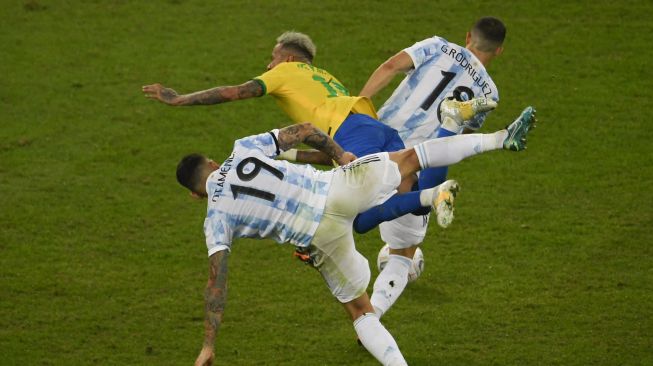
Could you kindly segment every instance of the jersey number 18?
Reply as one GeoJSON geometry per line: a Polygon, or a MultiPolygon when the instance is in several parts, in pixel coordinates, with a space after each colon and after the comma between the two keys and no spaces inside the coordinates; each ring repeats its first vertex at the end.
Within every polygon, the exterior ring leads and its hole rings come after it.
{"type": "MultiPolygon", "coordinates": [[[[443,77],[434,89],[430,94],[424,101],[420,107],[424,111],[428,110],[439,97],[445,89],[449,83],[453,80],[457,73],[445,71],[441,71],[443,77]]],[[[474,93],[470,88],[463,86],[459,86],[454,89],[453,94],[453,98],[459,101],[463,101],[471,99],[474,97],[474,93]]],[[[440,105],[438,103],[438,120],[440,120],[440,113],[439,109],[440,105]]]]}

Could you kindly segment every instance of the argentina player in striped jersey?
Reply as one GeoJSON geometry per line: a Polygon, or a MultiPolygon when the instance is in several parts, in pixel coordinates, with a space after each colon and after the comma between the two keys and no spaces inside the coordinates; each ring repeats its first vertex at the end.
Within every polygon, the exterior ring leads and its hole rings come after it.
{"type": "MultiPolygon", "coordinates": [[[[489,112],[479,113],[462,124],[448,123],[452,120],[443,121],[441,110],[446,110],[449,106],[448,99],[462,101],[477,97],[484,97],[498,102],[499,94],[496,86],[486,69],[492,60],[502,53],[506,30],[504,25],[498,18],[485,17],[478,20],[467,34],[464,48],[437,36],[420,41],[391,57],[374,71],[359,95],[371,98],[387,85],[397,74],[406,73],[405,77],[379,111],[379,120],[397,130],[406,147],[414,146],[430,139],[474,131],[480,128],[489,112]]],[[[416,210],[413,215],[406,215],[395,220],[380,224],[381,239],[390,247],[390,259],[375,281],[372,302],[379,316],[384,314],[400,296],[407,283],[412,258],[419,244],[424,240],[428,222],[428,210],[416,210]]],[[[423,170],[419,173],[418,190],[436,186],[446,180],[447,166],[423,170]]],[[[372,211],[359,216],[359,224],[370,220],[370,227],[376,220],[376,214],[372,211]]]]}
{"type": "MultiPolygon", "coordinates": [[[[209,258],[209,276],[205,293],[205,334],[203,346],[195,365],[211,365],[214,358],[215,339],[221,325],[226,301],[227,277],[227,263],[234,240],[241,237],[270,238],[280,243],[292,243],[305,255],[304,260],[318,270],[333,295],[344,307],[363,346],[383,365],[406,365],[405,360],[393,337],[380,322],[366,292],[370,277],[368,261],[354,248],[353,225],[356,216],[393,196],[402,180],[422,169],[453,164],[478,153],[517,146],[520,151],[525,147],[526,135],[534,122],[534,114],[513,121],[509,128],[490,134],[475,134],[430,140],[407,149],[371,154],[355,160],[353,154],[346,152],[326,134],[308,123],[300,124],[237,140],[229,157],[221,165],[201,154],[189,154],[177,166],[177,180],[195,196],[207,198],[208,204],[204,228],[209,258]],[[320,171],[308,165],[296,165],[286,161],[273,159],[299,143],[304,143],[316,149],[315,153],[323,155],[323,161],[335,161],[344,166],[328,171],[320,171]]],[[[438,219],[451,219],[453,210],[453,199],[458,189],[457,182],[450,180],[436,187],[421,191],[419,199],[423,207],[435,206],[438,219]]],[[[458,112],[444,118],[458,118],[458,112]]]]}
{"type": "Polygon", "coordinates": [[[356,214],[391,192],[399,176],[386,175],[388,161],[387,156],[363,158],[335,173],[315,169],[308,165],[296,165],[283,160],[273,160],[275,156],[299,143],[304,143],[317,149],[327,160],[345,164],[353,160],[354,155],[345,151],[323,132],[309,124],[305,123],[237,140],[230,155],[221,165],[200,154],[191,154],[183,158],[177,169],[177,180],[196,196],[206,197],[208,205],[204,227],[210,267],[205,296],[206,304],[205,337],[202,349],[194,365],[213,365],[215,339],[221,324],[226,298],[227,260],[235,237],[270,238],[280,243],[288,242],[299,248],[310,249],[309,254],[313,265],[321,273],[334,296],[342,303],[351,317],[357,334],[368,350],[384,365],[407,365],[394,339],[375,315],[366,291],[370,276],[368,262],[354,247],[351,222],[356,214]],[[362,192],[351,192],[347,190],[350,175],[345,172],[366,170],[369,165],[375,167],[359,188],[375,185],[377,189],[366,189],[362,192]],[[359,200],[352,202],[348,193],[355,193],[359,200]],[[342,186],[343,192],[337,193],[334,185],[342,186]],[[341,220],[343,216],[352,218],[341,220]]]}

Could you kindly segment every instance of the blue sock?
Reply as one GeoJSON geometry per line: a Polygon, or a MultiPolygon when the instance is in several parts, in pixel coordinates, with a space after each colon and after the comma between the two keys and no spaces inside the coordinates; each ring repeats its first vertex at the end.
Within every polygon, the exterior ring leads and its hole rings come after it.
{"type": "Polygon", "coordinates": [[[357,216],[354,221],[354,230],[358,233],[364,233],[374,228],[383,222],[392,220],[411,212],[421,207],[420,196],[420,191],[415,191],[401,194],[396,194],[392,196],[382,204],[371,208],[357,216]]]}
{"type": "MultiPolygon", "coordinates": [[[[421,171],[419,177],[418,185],[417,187],[419,190],[431,188],[443,183],[446,179],[448,171],[448,167],[444,167],[428,168],[421,171]]],[[[436,138],[454,136],[457,134],[453,132],[440,127],[436,134],[436,138]]],[[[425,215],[429,213],[431,209],[430,207],[421,207],[411,213],[415,215],[425,215]]]]}
{"type": "MultiPolygon", "coordinates": [[[[360,214],[355,218],[353,226],[355,231],[362,234],[372,229],[383,222],[392,220],[409,213],[417,215],[424,215],[430,213],[431,207],[422,207],[419,197],[420,191],[414,190],[415,191],[401,194],[396,194],[380,205],[375,206],[360,214]]],[[[413,189],[425,189],[434,187],[444,182],[448,172],[448,167],[438,167],[425,169],[421,171],[418,183],[413,189]]],[[[436,134],[436,138],[452,136],[456,135],[456,133],[442,128],[439,128],[436,134]]]]}

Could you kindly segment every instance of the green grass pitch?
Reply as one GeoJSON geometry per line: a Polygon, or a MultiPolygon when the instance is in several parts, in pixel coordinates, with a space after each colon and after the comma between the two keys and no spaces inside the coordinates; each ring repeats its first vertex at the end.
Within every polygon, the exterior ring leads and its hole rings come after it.
{"type": "MultiPolygon", "coordinates": [[[[527,105],[535,105],[540,121],[524,153],[492,152],[451,167],[449,176],[462,182],[454,224],[444,232],[433,225],[423,246],[427,269],[383,319],[411,365],[652,365],[653,359],[653,156],[651,124],[651,43],[653,4],[649,1],[282,1],[3,0],[0,9],[0,365],[190,365],[201,348],[203,333],[203,289],[208,271],[202,228],[205,203],[193,201],[174,180],[175,163],[186,153],[199,150],[221,160],[230,151],[234,139],[289,123],[270,97],[210,107],[172,108],[143,98],[140,86],[157,81],[183,92],[241,83],[263,72],[277,35],[290,28],[310,34],[319,48],[315,64],[332,72],[356,94],[379,63],[401,49],[434,34],[462,44],[465,32],[480,15],[500,16],[509,28],[504,54],[488,67],[502,95],[499,107],[487,120],[484,132],[502,128],[527,105]]],[[[318,274],[291,257],[292,248],[267,241],[239,241],[231,256],[228,304],[216,347],[218,365],[376,365],[376,361],[355,342],[355,334],[344,312],[331,297],[318,274]]],[[[374,263],[381,244],[377,231],[357,237],[358,249],[374,263]]],[[[378,107],[392,91],[392,86],[373,100],[378,107]]]]}

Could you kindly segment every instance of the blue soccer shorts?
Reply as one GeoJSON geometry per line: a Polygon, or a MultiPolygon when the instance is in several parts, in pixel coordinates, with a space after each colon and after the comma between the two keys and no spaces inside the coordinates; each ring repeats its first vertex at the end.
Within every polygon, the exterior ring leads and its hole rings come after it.
{"type": "Polygon", "coordinates": [[[343,147],[344,150],[353,153],[358,157],[362,157],[371,154],[381,152],[390,152],[404,149],[404,144],[396,130],[365,114],[350,114],[341,125],[336,132],[334,136],[334,140],[343,147]]]}

